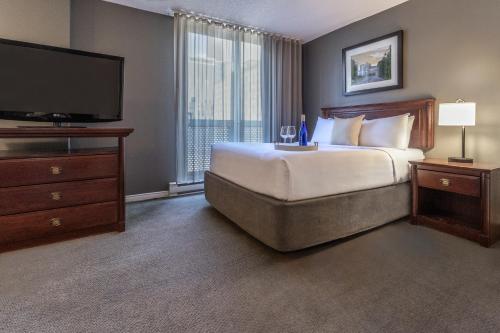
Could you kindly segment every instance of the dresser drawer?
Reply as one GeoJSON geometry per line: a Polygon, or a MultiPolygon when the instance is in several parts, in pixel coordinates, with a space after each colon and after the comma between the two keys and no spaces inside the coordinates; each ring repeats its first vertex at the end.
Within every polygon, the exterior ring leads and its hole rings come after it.
{"type": "Polygon", "coordinates": [[[19,241],[44,237],[96,226],[117,223],[118,210],[118,206],[116,202],[110,202],[50,210],[41,212],[37,212],[5,216],[0,216],[0,243],[6,244],[19,241]]]}
{"type": "Polygon", "coordinates": [[[103,202],[118,201],[118,186],[116,178],[110,179],[101,179],[82,181],[15,187],[5,188],[0,188],[0,215],[7,215],[72,206],[103,202]]]}
{"type": "Polygon", "coordinates": [[[78,156],[68,157],[37,158],[27,159],[18,159],[4,160],[0,161],[0,187],[8,187],[40,184],[87,179],[102,178],[110,178],[118,176],[118,155],[113,154],[107,155],[78,156]]]}
{"type": "Polygon", "coordinates": [[[480,178],[475,176],[462,175],[450,173],[418,169],[417,174],[418,186],[450,192],[471,196],[480,197],[480,178]]]}

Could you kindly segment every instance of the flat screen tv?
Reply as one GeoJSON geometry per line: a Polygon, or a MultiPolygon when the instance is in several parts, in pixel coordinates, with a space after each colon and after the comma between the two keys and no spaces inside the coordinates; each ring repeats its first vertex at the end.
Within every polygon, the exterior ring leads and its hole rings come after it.
{"type": "Polygon", "coordinates": [[[55,123],[117,121],[122,119],[123,74],[124,58],[120,57],[36,44],[0,39],[0,118],[4,119],[51,122],[55,123]]]}

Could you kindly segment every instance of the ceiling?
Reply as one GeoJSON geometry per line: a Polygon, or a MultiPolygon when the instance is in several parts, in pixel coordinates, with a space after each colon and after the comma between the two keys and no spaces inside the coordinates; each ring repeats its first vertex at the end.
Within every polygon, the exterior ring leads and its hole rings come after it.
{"type": "Polygon", "coordinates": [[[104,0],[106,1],[157,13],[172,15],[172,10],[182,10],[204,15],[239,24],[259,28],[266,31],[300,39],[306,42],[356,21],[375,14],[404,2],[408,0],[251,0],[121,0],[104,0]]]}

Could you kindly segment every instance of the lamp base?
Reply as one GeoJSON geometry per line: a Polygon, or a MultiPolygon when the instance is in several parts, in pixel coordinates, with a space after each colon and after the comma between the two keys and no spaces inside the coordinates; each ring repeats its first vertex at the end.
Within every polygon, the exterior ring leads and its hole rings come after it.
{"type": "Polygon", "coordinates": [[[473,159],[472,158],[454,157],[449,157],[448,160],[448,162],[465,163],[473,163],[473,159]]]}

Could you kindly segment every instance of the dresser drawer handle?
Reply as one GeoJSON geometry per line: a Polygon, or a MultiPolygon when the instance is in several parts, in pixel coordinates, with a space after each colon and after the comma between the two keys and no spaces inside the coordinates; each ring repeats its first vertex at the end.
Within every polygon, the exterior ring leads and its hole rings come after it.
{"type": "Polygon", "coordinates": [[[445,178],[441,178],[440,181],[442,185],[446,187],[450,186],[451,183],[450,179],[445,178]]]}
{"type": "Polygon", "coordinates": [[[61,219],[59,218],[54,218],[50,219],[50,224],[55,227],[57,227],[61,225],[61,219]]]}
{"type": "Polygon", "coordinates": [[[60,175],[62,172],[62,167],[56,166],[51,166],[50,168],[52,175],[60,175]]]}
{"type": "Polygon", "coordinates": [[[61,200],[62,196],[61,192],[52,192],[51,195],[52,200],[57,201],[61,200]]]}

